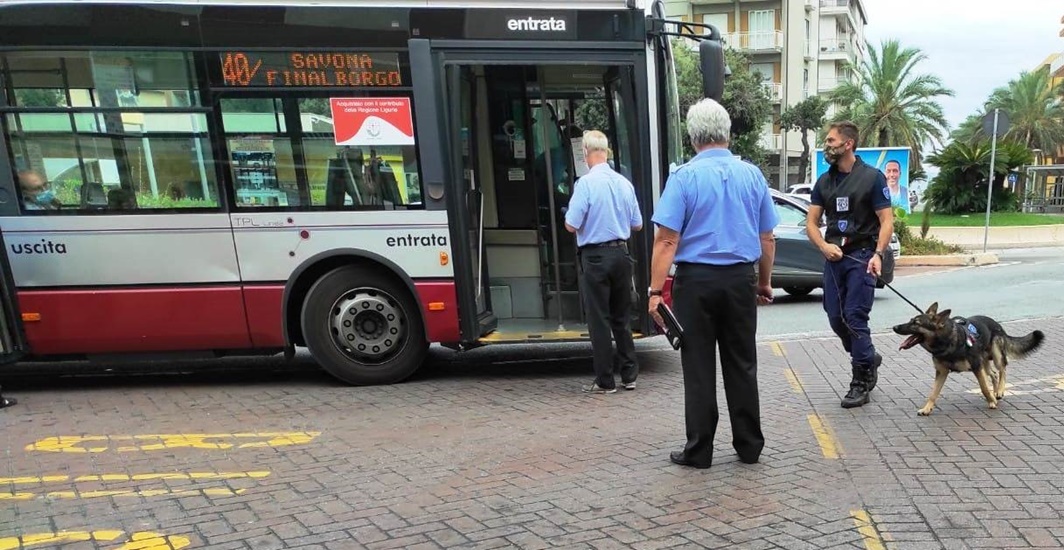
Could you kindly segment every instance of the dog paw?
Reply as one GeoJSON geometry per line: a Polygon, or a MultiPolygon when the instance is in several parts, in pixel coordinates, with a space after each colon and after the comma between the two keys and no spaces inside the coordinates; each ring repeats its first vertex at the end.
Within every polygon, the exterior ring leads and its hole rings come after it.
{"type": "Polygon", "coordinates": [[[926,416],[930,415],[933,409],[933,408],[929,407],[925,407],[918,410],[918,415],[921,416],[926,416]]]}
{"type": "Polygon", "coordinates": [[[988,408],[991,409],[997,409],[998,407],[998,405],[996,401],[995,402],[989,403],[988,404],[988,408]]]}
{"type": "Polygon", "coordinates": [[[1003,391],[995,395],[997,400],[1003,400],[1005,396],[1005,392],[1003,391]]]}

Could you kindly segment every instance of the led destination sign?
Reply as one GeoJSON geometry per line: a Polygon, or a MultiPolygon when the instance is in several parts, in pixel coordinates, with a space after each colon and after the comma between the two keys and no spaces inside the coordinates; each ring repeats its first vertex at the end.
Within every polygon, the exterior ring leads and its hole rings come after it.
{"type": "Polygon", "coordinates": [[[226,86],[279,88],[290,87],[398,87],[403,86],[397,53],[327,52],[306,51],[278,52],[260,52],[228,51],[220,53],[223,81],[226,86]]]}

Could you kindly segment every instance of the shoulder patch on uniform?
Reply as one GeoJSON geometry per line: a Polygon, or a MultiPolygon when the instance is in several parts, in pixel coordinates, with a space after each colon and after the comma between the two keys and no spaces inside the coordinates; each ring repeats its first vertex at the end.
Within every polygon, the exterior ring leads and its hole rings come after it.
{"type": "Polygon", "coordinates": [[[889,187],[883,187],[882,190],[885,197],[889,200],[891,197],[889,187]]]}

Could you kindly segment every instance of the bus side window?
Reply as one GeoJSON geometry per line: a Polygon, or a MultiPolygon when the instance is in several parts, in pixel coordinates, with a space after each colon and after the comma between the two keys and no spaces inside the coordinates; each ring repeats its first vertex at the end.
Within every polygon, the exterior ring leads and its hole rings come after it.
{"type": "Polygon", "coordinates": [[[0,54],[0,81],[8,82],[13,90],[7,102],[13,109],[2,121],[15,169],[19,171],[23,211],[36,213],[192,209],[218,209],[219,203],[212,150],[206,132],[206,115],[191,109],[199,103],[191,56],[188,52],[158,51],[111,52],[97,51],[21,51],[0,54]],[[42,194],[20,180],[43,179],[48,185],[42,194]],[[140,69],[156,76],[149,82],[140,81],[136,76],[140,69]],[[169,185],[181,188],[181,194],[168,194],[169,185]]]}

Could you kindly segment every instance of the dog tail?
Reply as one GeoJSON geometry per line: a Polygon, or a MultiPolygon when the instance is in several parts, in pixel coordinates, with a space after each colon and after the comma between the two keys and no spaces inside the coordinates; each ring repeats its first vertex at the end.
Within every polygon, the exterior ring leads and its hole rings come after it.
{"type": "Polygon", "coordinates": [[[1024,336],[1020,337],[1005,336],[1005,349],[1007,356],[1014,358],[1020,358],[1025,356],[1038,349],[1044,340],[1044,333],[1038,329],[1024,336]]]}

